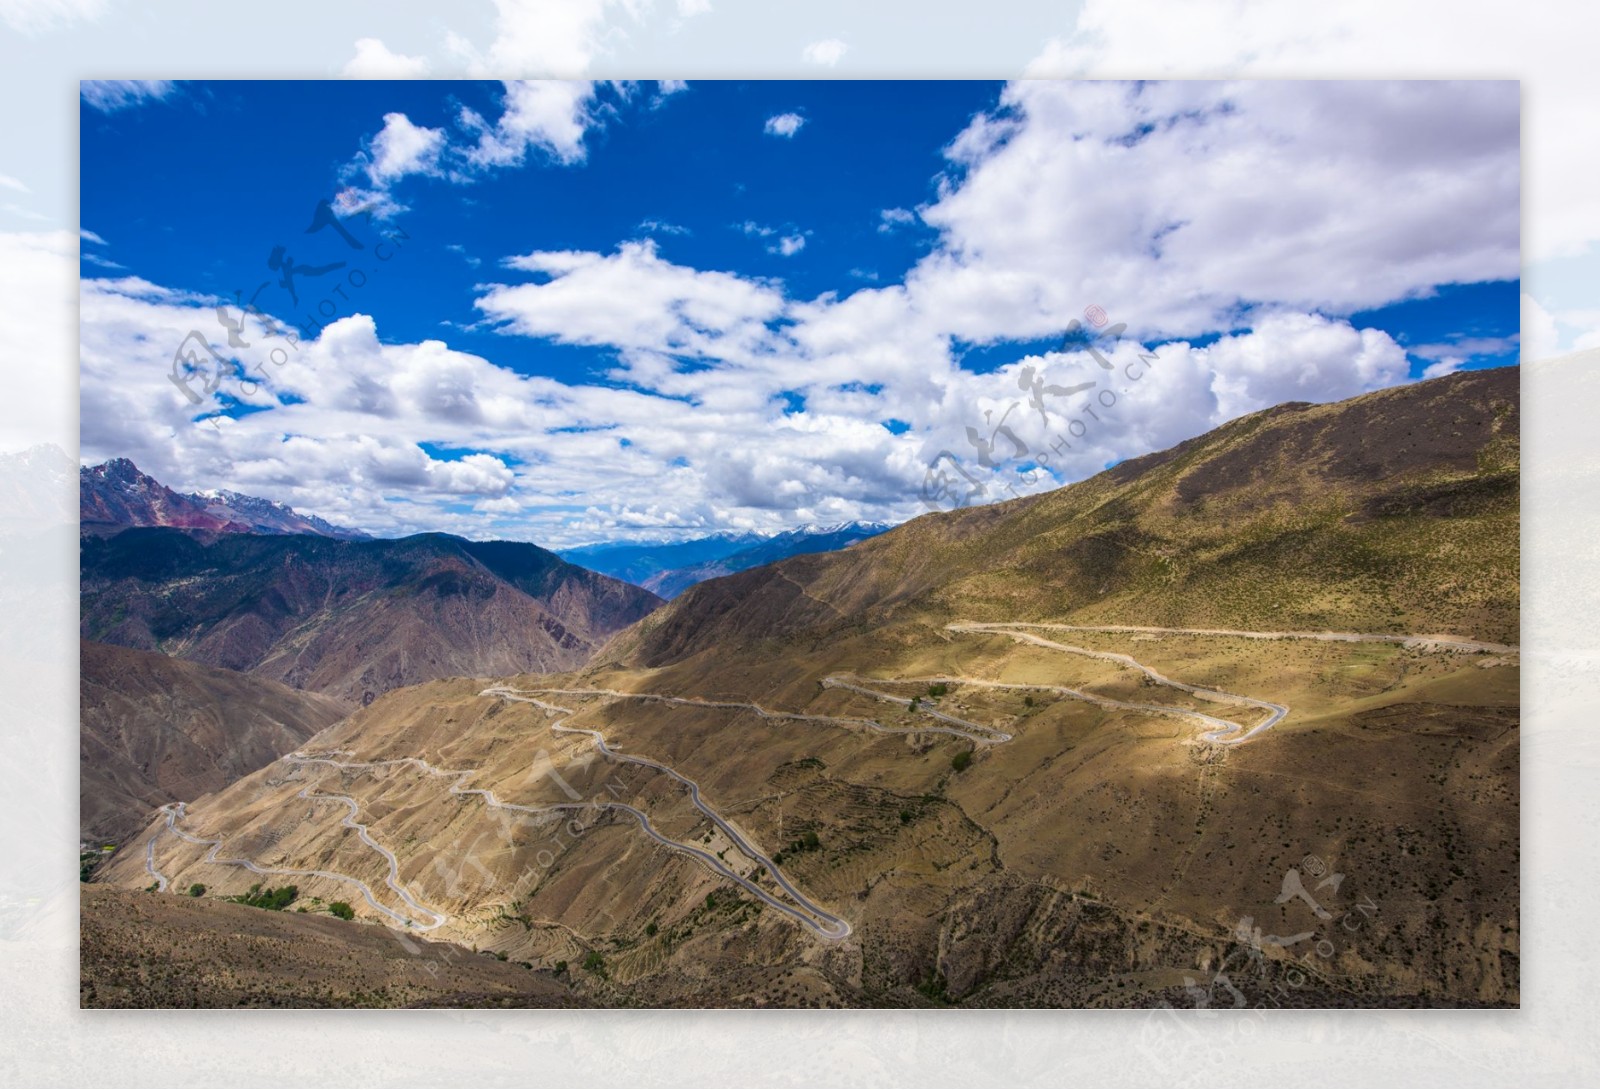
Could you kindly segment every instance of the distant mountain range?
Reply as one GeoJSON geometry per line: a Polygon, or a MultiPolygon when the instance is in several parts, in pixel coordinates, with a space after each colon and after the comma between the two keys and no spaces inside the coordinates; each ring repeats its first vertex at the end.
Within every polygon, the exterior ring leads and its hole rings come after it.
{"type": "Polygon", "coordinates": [[[425,534],[393,540],[349,541],[308,534],[265,535],[162,527],[134,527],[109,536],[85,534],[80,541],[80,635],[85,639],[148,650],[251,674],[361,704],[390,689],[447,676],[486,676],[567,670],[582,664],[609,636],[653,611],[662,601],[648,591],[565,562],[545,549],[523,542],[471,542],[445,534],[425,534]]]}
{"type": "Polygon", "coordinates": [[[736,534],[726,533],[677,543],[594,545],[560,552],[562,558],[630,582],[669,600],[697,583],[749,569],[797,555],[836,551],[889,530],[892,524],[853,522],[830,526],[805,525],[770,537],[750,532],[736,534]]]}
{"type": "Polygon", "coordinates": [[[305,515],[276,502],[227,490],[212,490],[188,494],[178,493],[138,469],[129,458],[115,458],[100,465],[80,468],[80,523],[84,533],[114,532],[127,527],[172,527],[234,533],[281,534],[308,534],[344,540],[370,540],[370,536],[358,530],[335,526],[314,515],[305,515]]]}
{"type": "Polygon", "coordinates": [[[595,571],[642,586],[646,580],[665,571],[706,563],[724,558],[765,540],[762,535],[751,532],[726,532],[679,542],[601,543],[557,551],[562,558],[595,571]]]}
{"type": "MultiPolygon", "coordinates": [[[[82,533],[104,535],[132,527],[162,527],[230,533],[316,536],[353,541],[374,540],[361,530],[339,526],[267,499],[219,489],[181,494],[140,470],[129,458],[115,458],[94,467],[80,467],[80,524],[82,533]]],[[[697,583],[801,554],[836,551],[890,529],[890,524],[853,522],[829,526],[805,525],[773,536],[752,532],[725,532],[680,542],[602,543],[560,551],[557,555],[571,563],[645,589],[669,600],[697,583]]],[[[50,503],[49,484],[70,468],[70,460],[60,450],[38,448],[11,458],[28,460],[28,473],[19,475],[37,486],[16,497],[14,505],[29,512],[50,503]]]]}

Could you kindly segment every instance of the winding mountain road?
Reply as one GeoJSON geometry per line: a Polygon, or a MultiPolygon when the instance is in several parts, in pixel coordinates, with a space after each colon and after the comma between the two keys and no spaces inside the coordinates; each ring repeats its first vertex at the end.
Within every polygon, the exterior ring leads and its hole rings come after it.
{"type": "MultiPolygon", "coordinates": [[[[1288,716],[1288,705],[1177,681],[1126,654],[1093,650],[1048,639],[1026,630],[1123,633],[1391,643],[1422,650],[1496,654],[1519,654],[1517,647],[1440,635],[1421,636],[1326,632],[1260,632],[1239,630],[1111,625],[1093,626],[1029,622],[988,623],[959,621],[944,626],[955,633],[999,635],[1042,648],[1110,662],[1138,671],[1152,681],[1212,702],[1243,705],[1265,711],[1265,717],[1253,726],[1183,707],[1122,701],[1064,686],[1009,683],[956,675],[909,679],[872,679],[849,675],[829,675],[820,683],[909,708],[912,699],[870,688],[866,683],[931,682],[995,689],[1044,691],[1110,708],[1193,719],[1210,728],[1199,737],[1214,744],[1236,745],[1260,736],[1288,716]]],[[[599,753],[612,760],[657,770],[687,788],[689,800],[738,850],[758,865],[793,903],[788,903],[740,874],[708,850],[665,837],[638,807],[612,801],[528,806],[500,801],[490,790],[462,786],[477,770],[441,769],[416,756],[375,761],[335,760],[354,753],[341,749],[316,755],[293,753],[281,759],[291,764],[320,764],[343,769],[365,769],[409,765],[435,776],[450,778],[449,794],[479,796],[487,807],[533,814],[579,811],[592,807],[624,811],[633,817],[647,836],[670,850],[690,856],[826,940],[839,941],[853,933],[850,923],[813,903],[732,824],[705,803],[698,784],[664,763],[620,752],[597,730],[567,726],[565,718],[550,725],[552,732],[587,735],[599,753]]],[[[341,823],[387,861],[386,885],[415,916],[433,919],[425,925],[381,903],[370,886],[354,876],[323,870],[264,867],[249,860],[218,857],[225,841],[194,836],[177,826],[186,813],[182,801],[160,807],[166,823],[146,843],[145,867],[163,893],[171,884],[155,863],[156,841],[167,831],[190,843],[211,846],[203,862],[243,867],[257,874],[324,878],[354,885],[372,908],[407,928],[428,932],[444,925],[450,917],[419,902],[400,880],[398,859],[357,820],[360,804],[348,795],[313,793],[308,785],[296,796],[311,802],[337,802],[349,808],[341,823]]],[[[919,704],[918,711],[946,725],[921,727],[890,727],[871,719],[773,711],[754,703],[596,689],[517,689],[492,685],[478,695],[534,705],[571,719],[574,710],[538,699],[538,695],[572,695],[644,700],[692,707],[747,710],[765,719],[817,723],[889,734],[941,733],[965,738],[979,745],[998,745],[1012,740],[1012,734],[919,704]]]]}
{"type": "MultiPolygon", "coordinates": [[[[1011,740],[1012,736],[1005,732],[948,715],[925,705],[919,708],[919,712],[953,725],[949,727],[898,727],[886,726],[874,720],[856,717],[840,717],[803,713],[773,711],[753,702],[721,701],[604,689],[539,688],[515,691],[526,693],[565,695],[603,696],[706,708],[748,710],[765,719],[823,723],[848,728],[858,728],[885,734],[910,734],[939,733],[968,738],[978,744],[992,744],[1011,740]]],[[[869,680],[850,675],[832,675],[821,680],[823,687],[848,689],[908,707],[911,699],[864,688],[852,683],[869,680]]]]}
{"type": "Polygon", "coordinates": [[[1214,702],[1242,704],[1265,710],[1268,714],[1264,720],[1249,728],[1241,723],[1170,705],[1150,705],[1118,701],[1071,689],[1047,687],[1103,706],[1191,717],[1214,727],[1200,736],[1203,740],[1217,744],[1236,745],[1264,733],[1283,719],[1289,712],[1288,706],[1247,696],[1194,686],[1169,678],[1128,655],[1112,652],[1103,652],[1055,642],[1020,630],[1024,627],[1048,627],[1040,625],[1016,625],[957,622],[945,626],[948,631],[1004,635],[1016,641],[1063,652],[1116,663],[1140,672],[1153,681],[1214,702]]]}
{"type": "MultiPolygon", "coordinates": [[[[664,763],[619,752],[597,730],[565,726],[562,720],[549,728],[554,732],[588,735],[602,754],[614,760],[646,767],[660,771],[686,787],[692,804],[744,854],[766,870],[773,880],[800,908],[786,904],[728,867],[712,853],[668,839],[657,832],[643,812],[625,804],[604,801],[599,805],[626,810],[635,816],[646,833],[666,847],[694,856],[774,908],[797,920],[825,939],[835,941],[844,939],[852,933],[851,925],[845,920],[822,909],[793,886],[772,860],[758,850],[731,824],[703,801],[698,784],[664,763]]],[[[575,714],[572,710],[542,701],[528,694],[540,690],[516,690],[503,687],[489,687],[479,695],[527,703],[570,716],[575,714]]],[[[560,808],[582,808],[574,803],[560,808]]]]}
{"type": "MultiPolygon", "coordinates": [[[[998,627],[1035,628],[1069,631],[1171,635],[1225,636],[1261,640],[1299,639],[1332,642],[1386,642],[1424,650],[1459,650],[1473,653],[1520,654],[1517,646],[1470,640],[1451,635],[1370,634],[1337,632],[1271,631],[1108,625],[1089,626],[1052,623],[1008,622],[998,627]]],[[[946,628],[985,629],[996,626],[959,622],[946,628]]]]}
{"type": "MultiPolygon", "coordinates": [[[[325,765],[343,769],[365,769],[410,765],[435,776],[456,778],[447,790],[450,795],[478,795],[488,808],[534,814],[580,811],[590,808],[623,810],[634,817],[648,836],[669,848],[694,856],[728,879],[744,887],[770,905],[791,916],[826,938],[839,939],[850,934],[849,924],[818,908],[791,886],[769,859],[754,850],[732,827],[700,801],[698,786],[664,765],[642,758],[624,755],[606,746],[598,732],[552,725],[553,731],[594,735],[601,752],[617,760],[648,766],[664,772],[691,787],[691,801],[743,851],[767,869],[779,886],[795,898],[805,912],[785,904],[731,869],[713,854],[694,846],[674,841],[659,833],[642,810],[612,800],[532,806],[503,802],[490,790],[463,787],[462,782],[477,771],[441,769],[424,760],[412,757],[367,762],[334,760],[329,757],[295,753],[282,758],[292,763],[325,765]]],[[[484,690],[482,695],[535,704],[548,709],[571,714],[571,710],[519,695],[522,691],[497,688],[484,690]]]]}
{"type": "Polygon", "coordinates": [[[168,804],[159,809],[166,817],[166,825],[148,840],[146,850],[146,869],[157,881],[160,892],[168,889],[169,881],[154,865],[154,849],[160,835],[167,831],[190,843],[211,846],[203,863],[237,866],[263,876],[276,875],[326,878],[356,886],[371,907],[407,927],[421,931],[433,930],[447,922],[448,917],[418,903],[398,880],[398,863],[394,854],[372,839],[365,826],[353,820],[358,810],[356,801],[346,796],[312,794],[306,787],[296,796],[310,801],[339,801],[351,808],[342,825],[355,829],[362,840],[385,858],[390,868],[386,883],[405,903],[419,914],[433,917],[434,923],[422,925],[382,904],[364,881],[346,874],[322,870],[264,867],[250,860],[218,857],[225,840],[197,837],[177,827],[176,820],[184,815],[185,803],[168,804]]]}
{"type": "MultiPolygon", "coordinates": [[[[989,689],[1044,692],[1079,700],[1115,710],[1138,711],[1167,716],[1194,719],[1217,729],[1201,737],[1207,738],[1244,729],[1241,725],[1235,722],[1173,705],[1146,704],[1122,701],[1063,686],[999,682],[959,675],[938,675],[924,678],[906,679],[920,682],[956,684],[989,689]]],[[[849,686],[855,691],[881,699],[899,701],[903,699],[863,687],[849,686]]],[[[1004,740],[1009,740],[1013,736],[1006,735],[1004,740]]]]}

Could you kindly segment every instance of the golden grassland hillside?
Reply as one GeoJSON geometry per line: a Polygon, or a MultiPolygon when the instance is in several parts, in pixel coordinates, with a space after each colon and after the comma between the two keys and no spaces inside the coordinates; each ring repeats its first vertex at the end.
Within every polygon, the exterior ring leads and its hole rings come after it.
{"type": "Polygon", "coordinates": [[[569,673],[443,680],[390,692],[277,762],[150,824],[105,867],[103,880],[129,890],[203,883],[214,897],[293,878],[306,896],[350,901],[356,925],[475,945],[545,969],[562,963],[586,1003],[761,1006],[913,1005],[1515,1005],[1519,1000],[1516,373],[1463,374],[1327,406],[1283,406],[1045,496],[925,518],[839,553],[800,558],[700,585],[614,639],[589,667],[569,673]]]}
{"type": "Polygon", "coordinates": [[[1171,449],[1125,462],[1089,480],[1041,495],[921,518],[838,553],[804,556],[700,585],[618,636],[596,659],[657,666],[701,651],[802,634],[818,642],[878,625],[909,611],[947,619],[1019,619],[1247,629],[1448,632],[1516,643],[1520,597],[1518,577],[1519,373],[1517,368],[1460,373],[1327,405],[1287,404],[1247,416],[1171,449]]]}

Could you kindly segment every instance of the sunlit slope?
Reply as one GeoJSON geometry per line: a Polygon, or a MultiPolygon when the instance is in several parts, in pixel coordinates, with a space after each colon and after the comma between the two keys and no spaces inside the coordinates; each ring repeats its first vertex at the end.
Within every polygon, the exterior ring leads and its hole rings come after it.
{"type": "Polygon", "coordinates": [[[700,585],[616,638],[595,660],[657,666],[701,651],[802,634],[820,639],[914,615],[934,620],[1045,620],[1256,629],[1447,632],[1514,644],[1518,628],[1518,369],[1460,373],[1327,405],[1289,404],[1251,415],[1166,451],[1131,460],[1086,481],[1039,496],[927,516],[839,553],[801,557],[700,585]]]}
{"type": "Polygon", "coordinates": [[[1227,966],[1255,1003],[1310,954],[1285,1005],[1518,1002],[1518,656],[1516,644],[1516,372],[1456,376],[1327,407],[1283,407],[1045,497],[923,519],[840,553],[805,557],[699,586],[617,638],[580,672],[438,681],[391,692],[273,765],[149,824],[103,875],[122,887],[198,882],[231,895],[264,878],[241,859],[320,897],[349,899],[359,920],[482,946],[540,965],[598,963],[573,983],[585,999],[604,1003],[1193,1005],[1188,987],[1227,966]],[[1318,906],[1282,894],[1287,874],[1304,867],[1318,906]],[[848,924],[848,934],[808,926],[819,912],[848,924]]]}

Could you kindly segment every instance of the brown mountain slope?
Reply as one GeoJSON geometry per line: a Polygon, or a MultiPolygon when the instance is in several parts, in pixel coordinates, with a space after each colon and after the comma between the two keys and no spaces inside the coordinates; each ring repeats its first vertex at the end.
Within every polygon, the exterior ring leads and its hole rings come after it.
{"type": "Polygon", "coordinates": [[[579,1005],[567,987],[550,974],[479,955],[461,946],[412,940],[404,947],[385,929],[332,918],[319,903],[312,912],[272,911],[201,897],[159,897],[102,886],[85,886],[80,892],[81,948],[80,1003],[83,1008],[388,1007],[410,1005],[556,1007],[579,1005]]]}
{"type": "Polygon", "coordinates": [[[223,668],[247,672],[357,704],[390,689],[440,677],[570,669],[582,664],[607,637],[660,604],[650,592],[567,563],[535,545],[515,542],[472,542],[439,533],[394,540],[346,541],[302,535],[201,534],[166,528],[135,528],[107,538],[85,537],[81,543],[81,634],[87,639],[153,650],[223,668]]]}
{"type": "Polygon", "coordinates": [[[324,899],[372,889],[357,914],[539,963],[597,964],[574,985],[597,1002],[756,1005],[1507,1005],[1519,1002],[1519,670],[1516,649],[1424,640],[1286,637],[1295,629],[1515,640],[1518,554],[1515,371],[1434,381],[1323,407],[1281,407],[1044,497],[923,519],[840,553],[803,557],[702,585],[617,638],[590,666],[571,674],[507,678],[504,691],[458,678],[391,692],[314,740],[314,761],[284,759],[191,804],[182,814],[150,823],[98,876],[123,888],[196,882],[233,894],[261,879],[233,863],[324,873],[303,883],[324,899]],[[1060,630],[1027,623],[1169,627],[1163,631],[1060,630]],[[849,935],[806,926],[819,912],[848,925],[849,935]]]}
{"type": "Polygon", "coordinates": [[[696,586],[606,647],[599,659],[653,666],[751,641],[806,634],[817,640],[915,614],[943,620],[1042,619],[1166,626],[1452,632],[1515,643],[1519,609],[1517,570],[1518,369],[1465,372],[1328,405],[1288,404],[1247,416],[1171,449],[1125,462],[1087,481],[1022,500],[925,516],[841,552],[803,556],[696,586]]]}
{"type": "Polygon", "coordinates": [[[277,759],[348,713],[349,707],[319,694],[298,692],[278,683],[146,652],[83,641],[80,645],[80,827],[85,839],[119,841],[146,825],[151,811],[162,804],[211,792],[277,759]]]}

